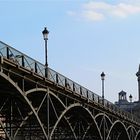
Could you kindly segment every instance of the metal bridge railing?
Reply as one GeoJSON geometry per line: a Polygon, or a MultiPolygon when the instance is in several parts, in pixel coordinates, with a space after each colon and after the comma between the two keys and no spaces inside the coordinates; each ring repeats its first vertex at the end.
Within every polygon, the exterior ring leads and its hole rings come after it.
{"type": "Polygon", "coordinates": [[[96,103],[115,113],[122,116],[122,117],[126,117],[131,120],[140,123],[140,119],[139,121],[138,118],[128,112],[121,110],[121,109],[105,99],[104,98],[104,101],[102,97],[87,89],[73,81],[66,77],[53,70],[49,68],[37,61],[24,54],[8,45],[0,41],[0,56],[4,57],[4,58],[8,59],[12,62],[17,63],[15,64],[19,65],[24,68],[34,72],[43,77],[45,77],[56,84],[65,88],[90,101],[96,103]]]}

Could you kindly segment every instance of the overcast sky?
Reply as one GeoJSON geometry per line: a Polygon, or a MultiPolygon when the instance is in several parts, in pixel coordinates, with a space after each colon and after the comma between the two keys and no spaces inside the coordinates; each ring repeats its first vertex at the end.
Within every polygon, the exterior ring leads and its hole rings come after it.
{"type": "Polygon", "coordinates": [[[85,87],[100,95],[101,95],[101,80],[100,75],[103,70],[106,74],[105,81],[105,98],[112,102],[118,101],[118,93],[122,90],[126,91],[128,95],[132,94],[134,100],[138,100],[137,83],[137,78],[134,74],[137,72],[140,61],[140,0],[19,0],[0,0],[0,40],[19,50],[44,64],[44,41],[42,35],[42,30],[46,25],[49,31],[48,50],[48,59],[49,67],[66,76],[85,87]]]}

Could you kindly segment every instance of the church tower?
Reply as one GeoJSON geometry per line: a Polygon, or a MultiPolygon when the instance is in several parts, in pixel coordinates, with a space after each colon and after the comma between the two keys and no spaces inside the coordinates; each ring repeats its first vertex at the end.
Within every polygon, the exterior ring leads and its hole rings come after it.
{"type": "Polygon", "coordinates": [[[139,99],[138,101],[140,102],[140,64],[139,67],[137,74],[136,72],[136,76],[138,77],[138,93],[139,97],[138,95],[139,99]]]}

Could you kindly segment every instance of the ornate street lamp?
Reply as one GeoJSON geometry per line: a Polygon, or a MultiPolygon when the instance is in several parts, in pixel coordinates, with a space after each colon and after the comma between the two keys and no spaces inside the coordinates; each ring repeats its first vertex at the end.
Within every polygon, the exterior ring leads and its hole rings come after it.
{"type": "MultiPolygon", "coordinates": [[[[46,26],[42,32],[43,36],[43,37],[45,41],[45,64],[46,68],[45,71],[45,75],[48,79],[48,64],[47,51],[47,43],[49,31],[48,31],[46,26]]],[[[50,107],[49,102],[49,91],[47,91],[48,95],[47,93],[47,128],[48,140],[50,140],[50,135],[49,137],[50,133],[49,131],[50,123],[50,114],[49,116],[50,112],[49,105],[50,107]]]]}
{"type": "Polygon", "coordinates": [[[132,103],[132,97],[131,93],[129,97],[130,103],[132,103]]]}
{"type": "Polygon", "coordinates": [[[47,55],[47,43],[49,31],[48,32],[47,28],[46,26],[42,32],[43,36],[43,37],[45,41],[45,66],[48,67],[48,61],[47,58],[48,60],[47,55]]]}
{"type": "Polygon", "coordinates": [[[105,75],[103,71],[101,74],[102,86],[102,94],[103,104],[104,106],[104,85],[105,75]]]}

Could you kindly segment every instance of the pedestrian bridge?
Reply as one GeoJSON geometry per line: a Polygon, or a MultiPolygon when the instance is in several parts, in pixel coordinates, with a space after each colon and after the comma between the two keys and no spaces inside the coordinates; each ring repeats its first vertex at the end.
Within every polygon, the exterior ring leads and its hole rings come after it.
{"type": "Polygon", "coordinates": [[[122,110],[116,106],[112,103],[102,98],[98,95],[59,73],[47,67],[39,62],[20,52],[6,44],[0,41],[0,140],[140,140],[140,120],[131,114],[122,110]]]}

